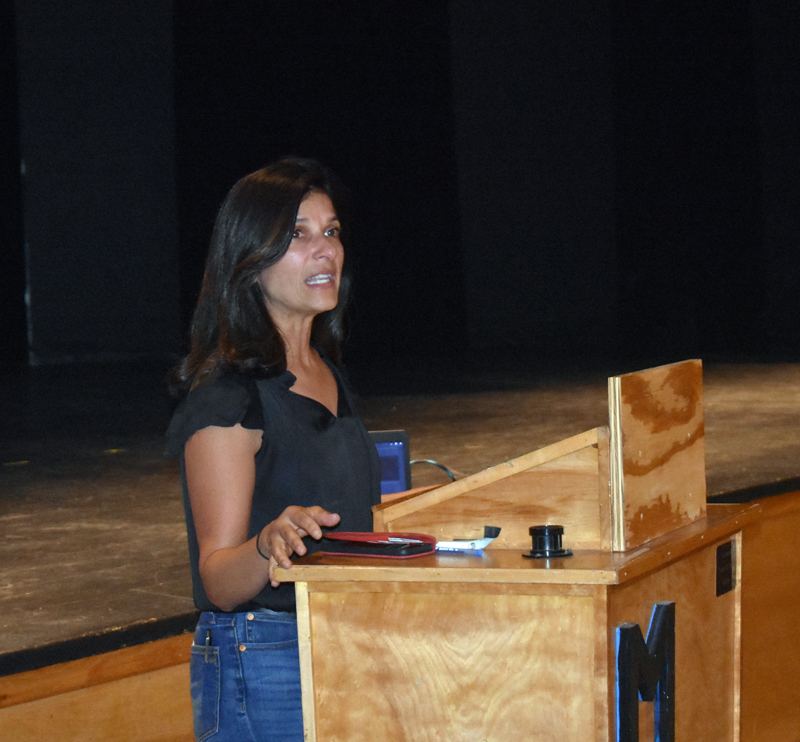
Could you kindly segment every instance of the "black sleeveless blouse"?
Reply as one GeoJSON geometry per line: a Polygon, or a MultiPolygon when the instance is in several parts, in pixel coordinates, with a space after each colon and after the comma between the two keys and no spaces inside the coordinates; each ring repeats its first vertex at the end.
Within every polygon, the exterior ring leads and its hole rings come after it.
{"type": "MultiPolygon", "coordinates": [[[[371,507],[380,501],[380,465],[376,450],[355,408],[352,397],[336,367],[328,363],[336,379],[339,393],[338,415],[334,416],[323,404],[290,391],[296,379],[288,370],[273,378],[257,379],[229,372],[193,389],[177,408],[167,432],[167,454],[181,457],[183,496],[195,606],[202,611],[221,611],[207,598],[199,573],[199,551],[187,487],[183,450],[186,443],[195,432],[207,426],[232,426],[238,423],[244,427],[263,430],[262,444],[255,457],[256,477],[248,536],[252,537],[291,505],[318,506],[342,516],[336,531],[372,531],[371,507]]],[[[269,584],[249,602],[234,609],[240,611],[263,607],[279,611],[295,611],[294,584],[286,583],[274,589],[269,584]]],[[[310,538],[305,538],[308,554],[320,549],[319,544],[310,538]]]]}

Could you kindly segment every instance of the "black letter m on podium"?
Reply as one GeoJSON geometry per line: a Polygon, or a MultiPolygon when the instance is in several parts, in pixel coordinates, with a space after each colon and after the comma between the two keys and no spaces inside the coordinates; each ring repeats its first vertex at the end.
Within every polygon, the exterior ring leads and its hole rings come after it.
{"type": "Polygon", "coordinates": [[[674,696],[675,684],[675,602],[656,603],[649,628],[646,645],[638,624],[624,623],[617,628],[617,742],[639,742],[639,697],[646,702],[655,701],[655,724],[654,737],[656,742],[674,742],[675,716],[674,696]]]}

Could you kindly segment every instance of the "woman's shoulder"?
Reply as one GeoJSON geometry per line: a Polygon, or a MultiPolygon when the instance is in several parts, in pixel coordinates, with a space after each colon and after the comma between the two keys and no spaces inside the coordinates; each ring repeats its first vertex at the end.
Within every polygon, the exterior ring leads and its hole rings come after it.
{"type": "Polygon", "coordinates": [[[210,426],[229,427],[238,424],[251,429],[263,429],[263,417],[256,379],[236,371],[224,371],[194,386],[180,402],[174,413],[167,432],[167,441],[166,452],[169,457],[179,455],[188,439],[197,431],[210,426]]]}

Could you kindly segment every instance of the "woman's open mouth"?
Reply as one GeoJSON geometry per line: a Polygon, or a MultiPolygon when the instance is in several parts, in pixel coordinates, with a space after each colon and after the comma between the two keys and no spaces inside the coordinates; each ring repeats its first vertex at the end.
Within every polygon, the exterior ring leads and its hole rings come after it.
{"type": "Polygon", "coordinates": [[[333,274],[327,273],[320,273],[322,274],[317,274],[305,280],[307,285],[319,285],[324,284],[329,282],[333,282],[334,278],[333,274]]]}

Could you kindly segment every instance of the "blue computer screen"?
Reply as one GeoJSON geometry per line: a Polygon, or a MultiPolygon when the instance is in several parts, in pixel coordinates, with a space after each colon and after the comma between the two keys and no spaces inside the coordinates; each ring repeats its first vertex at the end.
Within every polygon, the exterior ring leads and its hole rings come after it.
{"type": "Polygon", "coordinates": [[[405,490],[409,488],[409,484],[406,480],[405,459],[405,450],[402,442],[377,442],[376,445],[380,459],[381,469],[381,494],[388,494],[405,490]]]}

